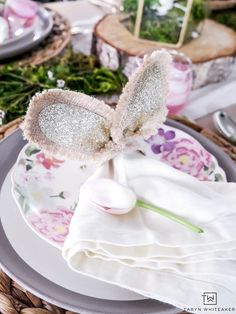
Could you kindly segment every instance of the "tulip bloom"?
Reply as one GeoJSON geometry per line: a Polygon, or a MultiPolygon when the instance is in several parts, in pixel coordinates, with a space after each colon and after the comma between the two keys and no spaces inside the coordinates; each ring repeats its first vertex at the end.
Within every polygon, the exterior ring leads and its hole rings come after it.
{"type": "Polygon", "coordinates": [[[129,212],[135,208],[137,200],[135,193],[130,189],[126,186],[122,185],[115,181],[110,179],[100,178],[102,179],[98,179],[90,181],[84,186],[90,201],[97,207],[102,210],[108,213],[118,215],[125,214],[129,212]]]}
{"type": "Polygon", "coordinates": [[[137,207],[141,207],[150,210],[176,222],[177,223],[181,224],[192,231],[198,233],[203,233],[202,229],[192,224],[183,218],[169,211],[159,207],[149,204],[142,200],[137,200],[136,194],[129,188],[119,183],[114,180],[105,178],[102,178],[89,181],[84,185],[83,189],[85,189],[88,197],[91,203],[95,205],[99,209],[107,213],[116,215],[120,215],[125,214],[137,207]]]}

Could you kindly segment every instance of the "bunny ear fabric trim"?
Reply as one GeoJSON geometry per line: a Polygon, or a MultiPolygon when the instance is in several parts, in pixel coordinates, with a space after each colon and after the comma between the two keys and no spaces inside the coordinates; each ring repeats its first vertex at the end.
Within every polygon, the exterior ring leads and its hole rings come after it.
{"type": "Polygon", "coordinates": [[[153,52],[150,56],[144,58],[143,63],[133,75],[125,87],[115,110],[110,107],[103,102],[87,95],[69,90],[53,89],[37,94],[32,99],[29,106],[23,126],[24,137],[37,147],[43,150],[48,154],[59,158],[80,160],[82,162],[94,162],[101,163],[111,158],[116,154],[121,151],[132,146],[131,139],[135,136],[141,136],[146,138],[155,133],[157,128],[165,121],[167,113],[166,102],[168,91],[168,79],[169,65],[171,61],[171,56],[165,51],[153,52]]]}
{"type": "Polygon", "coordinates": [[[169,66],[172,59],[169,53],[163,50],[164,51],[155,51],[149,56],[145,56],[143,63],[132,76],[124,88],[116,109],[114,113],[111,133],[113,140],[117,143],[121,141],[123,137],[127,138],[135,135],[139,135],[147,138],[156,132],[157,127],[161,125],[165,121],[167,114],[166,104],[168,93],[168,80],[169,66]]]}
{"type": "Polygon", "coordinates": [[[31,100],[23,126],[23,131],[25,138],[33,144],[51,155],[62,158],[77,159],[88,162],[91,158],[93,161],[107,158],[112,152],[110,140],[110,131],[114,110],[103,102],[83,94],[71,91],[56,89],[52,89],[36,95],[31,100]]]}

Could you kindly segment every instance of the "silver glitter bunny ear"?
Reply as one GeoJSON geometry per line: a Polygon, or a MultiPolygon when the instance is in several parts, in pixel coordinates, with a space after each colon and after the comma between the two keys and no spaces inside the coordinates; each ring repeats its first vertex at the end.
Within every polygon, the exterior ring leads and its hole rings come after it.
{"type": "Polygon", "coordinates": [[[154,52],[149,56],[145,56],[143,63],[132,76],[126,85],[121,96],[115,111],[111,131],[111,135],[114,142],[119,143],[124,138],[140,135],[146,138],[155,133],[158,126],[159,126],[165,121],[167,113],[166,104],[168,92],[168,80],[169,66],[172,58],[168,52],[163,50],[154,52]]]}
{"type": "Polygon", "coordinates": [[[114,110],[103,102],[83,94],[71,91],[57,89],[53,89],[39,94],[32,98],[23,126],[24,135],[31,143],[50,154],[62,158],[77,159],[84,161],[108,159],[113,153],[114,146],[110,139],[110,129],[114,110]]]}
{"type": "Polygon", "coordinates": [[[127,84],[124,89],[117,106],[116,110],[114,110],[103,102],[80,93],[69,91],[54,89],[38,94],[31,100],[23,126],[24,136],[33,144],[49,154],[60,158],[77,159],[83,162],[95,161],[100,163],[111,158],[118,152],[122,151],[131,144],[130,138],[139,135],[146,137],[156,132],[156,128],[165,121],[167,111],[165,106],[168,88],[168,77],[167,79],[168,68],[171,58],[167,52],[162,51],[152,53],[151,56],[145,58],[143,63],[127,84]]]}

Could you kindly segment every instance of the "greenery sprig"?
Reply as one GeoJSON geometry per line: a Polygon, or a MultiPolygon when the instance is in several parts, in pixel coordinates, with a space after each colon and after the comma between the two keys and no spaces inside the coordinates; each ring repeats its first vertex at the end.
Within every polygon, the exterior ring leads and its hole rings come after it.
{"type": "Polygon", "coordinates": [[[90,95],[112,94],[120,91],[125,83],[125,76],[119,71],[114,72],[106,68],[101,67],[95,56],[85,56],[81,54],[72,52],[69,48],[62,56],[40,66],[24,66],[20,67],[16,64],[9,64],[2,67],[0,71],[0,109],[5,112],[4,124],[16,118],[25,114],[28,105],[31,98],[35,93],[43,90],[57,87],[66,88],[84,93],[90,95]]]}

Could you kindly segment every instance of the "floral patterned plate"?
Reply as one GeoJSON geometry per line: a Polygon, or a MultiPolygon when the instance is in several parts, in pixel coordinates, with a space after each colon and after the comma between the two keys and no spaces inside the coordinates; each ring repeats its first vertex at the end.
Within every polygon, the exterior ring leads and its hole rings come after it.
{"type": "MultiPolygon", "coordinates": [[[[83,165],[76,161],[66,161],[48,158],[45,154],[28,143],[20,153],[12,173],[13,193],[15,199],[26,222],[37,234],[60,250],[68,233],[69,225],[78,201],[79,190],[81,185],[93,172],[95,168],[84,168],[83,165]]],[[[224,172],[219,166],[217,161],[198,141],[188,134],[178,129],[166,125],[158,129],[156,134],[146,141],[142,141],[141,146],[147,156],[163,161],[171,166],[189,174],[201,180],[216,181],[226,181],[226,177],[224,172]]]]}

